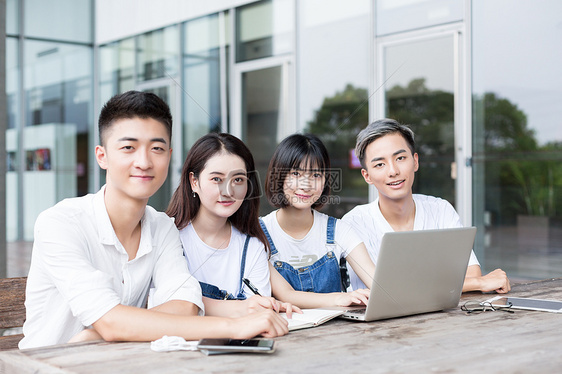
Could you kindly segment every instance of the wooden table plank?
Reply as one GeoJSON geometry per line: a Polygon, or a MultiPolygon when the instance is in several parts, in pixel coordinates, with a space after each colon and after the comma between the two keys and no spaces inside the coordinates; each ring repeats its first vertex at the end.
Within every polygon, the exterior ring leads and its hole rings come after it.
{"type": "MultiPolygon", "coordinates": [[[[397,372],[427,371],[438,372],[511,372],[524,371],[557,372],[562,365],[562,346],[559,341],[562,328],[562,314],[517,310],[513,314],[502,312],[488,312],[468,316],[458,308],[447,311],[367,323],[338,320],[331,321],[319,327],[296,331],[276,339],[276,352],[270,355],[248,354],[235,354],[215,356],[206,356],[199,352],[184,351],[159,353],[151,351],[149,343],[84,343],[0,353],[0,372],[95,373],[106,372],[133,373],[236,372],[397,372]]],[[[514,296],[562,299],[562,278],[515,285],[509,295],[514,296]]],[[[494,295],[476,293],[463,294],[462,303],[469,300],[484,300],[494,295]]]]}
{"type": "Polygon", "coordinates": [[[4,329],[5,328],[19,327],[23,326],[26,314],[24,302],[27,277],[22,277],[18,278],[0,278],[0,328],[4,329]]]}

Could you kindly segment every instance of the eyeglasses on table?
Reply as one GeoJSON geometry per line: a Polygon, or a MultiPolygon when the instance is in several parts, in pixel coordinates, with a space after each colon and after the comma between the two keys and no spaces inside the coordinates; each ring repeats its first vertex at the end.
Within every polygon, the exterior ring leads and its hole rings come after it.
{"type": "Polygon", "coordinates": [[[511,309],[512,305],[511,303],[505,305],[493,305],[489,302],[467,301],[459,308],[467,314],[477,314],[482,313],[488,311],[501,311],[511,313],[515,312],[511,309]]]}

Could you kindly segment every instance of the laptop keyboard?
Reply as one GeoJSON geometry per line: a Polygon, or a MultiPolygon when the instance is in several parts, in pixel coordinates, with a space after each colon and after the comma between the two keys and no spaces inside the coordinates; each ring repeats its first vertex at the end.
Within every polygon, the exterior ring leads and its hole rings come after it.
{"type": "Polygon", "coordinates": [[[352,312],[354,314],[365,314],[366,310],[366,308],[362,308],[364,309],[358,309],[348,310],[348,312],[352,312]]]}

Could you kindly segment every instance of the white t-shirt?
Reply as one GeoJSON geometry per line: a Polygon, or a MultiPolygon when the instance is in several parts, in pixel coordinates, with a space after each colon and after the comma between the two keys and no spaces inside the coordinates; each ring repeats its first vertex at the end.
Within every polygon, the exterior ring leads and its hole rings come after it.
{"type": "MultiPolygon", "coordinates": [[[[232,226],[229,246],[224,249],[215,249],[204,243],[198,235],[191,224],[180,230],[180,236],[190,272],[199,281],[213,285],[236,296],[240,291],[240,272],[243,249],[247,236],[232,226]]],[[[262,296],[271,296],[271,290],[268,257],[264,244],[257,238],[251,237],[248,246],[245,265],[244,276],[250,280],[262,296]]],[[[244,295],[248,298],[255,294],[242,283],[244,295]]]]}
{"type": "MultiPolygon", "coordinates": [[[[382,237],[385,233],[394,231],[381,212],[378,197],[374,202],[367,204],[357,206],[342,217],[342,220],[354,226],[357,232],[364,242],[373,261],[376,265],[381,243],[382,237]]],[[[447,201],[443,199],[425,195],[417,194],[412,194],[416,209],[414,224],[414,230],[423,230],[462,227],[461,221],[459,216],[451,204],[447,201]]],[[[348,265],[352,289],[365,288],[364,284],[348,265]]],[[[479,265],[479,263],[473,251],[472,250],[468,265],[479,265]]]]}
{"type": "Polygon", "coordinates": [[[19,344],[21,349],[65,343],[76,334],[99,319],[118,304],[140,307],[145,303],[151,279],[155,288],[152,303],[158,305],[172,299],[192,302],[203,311],[200,285],[190,275],[184,260],[177,229],[168,216],[147,206],[141,222],[141,239],[136,257],[129,262],[127,253],[115,234],[105,207],[104,199],[105,185],[98,193],[64,200],[40,214],[35,225],[33,250],[26,291],[26,320],[23,327],[24,337],[19,344]]]}
{"type": "Polygon", "coordinates": [[[362,241],[355,231],[352,226],[340,220],[336,220],[334,241],[335,240],[336,245],[326,246],[327,234],[328,215],[313,210],[313,224],[309,232],[301,239],[296,239],[289,235],[282,229],[277,220],[277,210],[262,218],[278,252],[270,258],[270,262],[281,261],[285,262],[296,268],[311,265],[322,257],[331,249],[337,258],[347,257],[362,241]]]}

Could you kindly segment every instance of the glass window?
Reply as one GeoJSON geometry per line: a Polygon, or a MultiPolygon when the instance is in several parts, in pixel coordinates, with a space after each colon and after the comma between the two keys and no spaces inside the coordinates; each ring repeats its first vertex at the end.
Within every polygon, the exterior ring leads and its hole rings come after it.
{"type": "Polygon", "coordinates": [[[19,4],[19,0],[6,0],[6,34],[19,34],[19,8],[18,10],[19,4]]]}
{"type": "Polygon", "coordinates": [[[138,52],[137,81],[141,82],[160,78],[177,76],[179,71],[179,26],[172,26],[167,28],[146,33],[138,37],[138,52]]]}
{"type": "Polygon", "coordinates": [[[376,8],[376,35],[382,35],[411,30],[443,24],[463,20],[463,15],[464,1],[460,0],[409,0],[405,1],[387,0],[375,0],[376,8]]]}
{"type": "Polygon", "coordinates": [[[134,38],[130,38],[99,47],[100,80],[100,102],[104,103],[117,93],[124,92],[135,88],[134,75],[135,57],[134,42],[134,38]]]}
{"type": "MultiPolygon", "coordinates": [[[[266,176],[270,159],[277,144],[277,138],[278,130],[285,124],[284,117],[286,105],[281,93],[284,89],[285,75],[284,68],[280,65],[242,73],[242,138],[252,152],[260,179],[262,189],[265,183],[264,176],[266,176]]],[[[263,215],[271,210],[264,193],[261,198],[260,209],[260,214],[263,215]]]]}
{"type": "Polygon", "coordinates": [[[19,120],[18,89],[20,74],[20,69],[18,61],[18,47],[19,43],[17,38],[12,38],[8,37],[6,40],[6,85],[8,121],[7,126],[8,129],[16,128],[19,120]]]}
{"type": "Polygon", "coordinates": [[[24,34],[29,37],[36,37],[44,39],[52,39],[88,43],[93,41],[92,31],[93,13],[92,0],[24,0],[24,34]]]}
{"type": "Polygon", "coordinates": [[[513,277],[538,278],[558,277],[562,275],[562,151],[562,126],[560,126],[562,94],[562,76],[559,69],[562,64],[562,52],[559,47],[562,43],[562,3],[556,0],[543,0],[531,2],[521,0],[499,1],[473,1],[473,8],[473,63],[473,216],[478,229],[477,247],[484,251],[483,259],[488,270],[500,267],[513,277]]]}
{"type": "Polygon", "coordinates": [[[327,147],[330,155],[334,176],[332,188],[333,204],[326,205],[323,210],[334,216],[340,217],[356,205],[368,202],[368,187],[350,153],[354,148],[357,133],[368,124],[369,54],[370,0],[356,0],[345,2],[334,0],[306,0],[299,3],[300,22],[299,27],[299,55],[298,108],[299,128],[319,136],[327,147]]]}
{"type": "Polygon", "coordinates": [[[19,134],[18,130],[19,114],[19,95],[18,86],[20,74],[20,68],[18,62],[18,40],[15,38],[6,38],[6,75],[7,119],[6,142],[6,218],[6,233],[7,241],[15,241],[18,237],[18,224],[19,220],[18,197],[20,189],[18,186],[18,171],[21,165],[20,161],[22,153],[18,152],[19,146],[19,134]]]}
{"type": "Polygon", "coordinates": [[[385,115],[410,126],[416,135],[417,152],[419,156],[419,169],[416,174],[413,188],[414,192],[440,197],[455,205],[455,184],[454,117],[454,45],[453,36],[449,34],[426,39],[391,45],[384,48],[385,115]]]}
{"type": "Polygon", "coordinates": [[[222,115],[223,110],[222,106],[226,99],[228,76],[228,38],[227,33],[229,29],[228,18],[219,14],[215,14],[187,22],[184,29],[184,54],[183,58],[184,82],[183,104],[184,108],[184,141],[185,153],[198,138],[212,131],[221,131],[221,123],[226,120],[222,115]]]}
{"type": "Polygon", "coordinates": [[[88,47],[64,44],[34,41],[25,41],[24,48],[25,70],[24,68],[25,110],[26,123],[23,132],[23,188],[24,240],[33,240],[33,225],[38,214],[64,198],[85,195],[88,191],[88,159],[92,153],[88,141],[90,132],[93,131],[92,116],[92,49],[88,47]]]}
{"type": "Polygon", "coordinates": [[[293,51],[294,23],[294,0],[274,0],[272,1],[262,1],[238,8],[236,12],[236,61],[239,62],[289,53],[293,51]]]}

